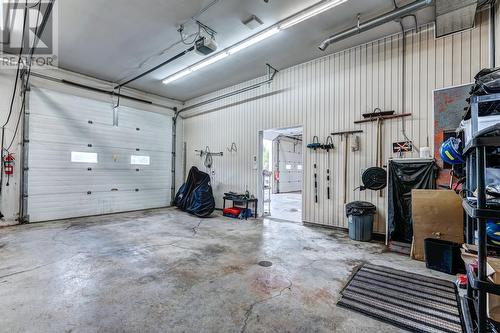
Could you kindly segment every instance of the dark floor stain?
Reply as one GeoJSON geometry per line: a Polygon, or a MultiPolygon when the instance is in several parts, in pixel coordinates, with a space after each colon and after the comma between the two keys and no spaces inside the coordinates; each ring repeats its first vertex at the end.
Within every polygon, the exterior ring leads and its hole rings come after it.
{"type": "Polygon", "coordinates": [[[302,248],[304,249],[302,250],[309,251],[318,252],[318,250],[311,247],[306,246],[302,248]]]}
{"type": "Polygon", "coordinates": [[[385,246],[381,248],[371,252],[371,254],[380,254],[387,253],[391,252],[389,248],[390,247],[385,246]]]}
{"type": "Polygon", "coordinates": [[[158,278],[156,276],[152,275],[147,275],[140,278],[139,278],[138,282],[141,284],[146,284],[154,281],[158,278]]]}
{"type": "Polygon", "coordinates": [[[210,245],[206,246],[202,252],[207,256],[214,256],[219,255],[228,251],[228,248],[224,246],[216,244],[214,245],[210,245]]]}
{"type": "Polygon", "coordinates": [[[279,290],[286,287],[290,284],[290,280],[284,276],[280,274],[276,274],[268,271],[262,271],[256,275],[252,283],[251,282],[252,289],[258,293],[268,295],[274,291],[279,290]]]}
{"type": "Polygon", "coordinates": [[[186,266],[197,267],[203,263],[200,259],[198,254],[196,254],[184,259],[179,260],[180,263],[184,266],[186,266]]]}
{"type": "Polygon", "coordinates": [[[347,235],[342,233],[338,233],[332,232],[334,233],[329,233],[328,236],[335,239],[335,240],[344,242],[349,240],[347,235]]]}
{"type": "Polygon", "coordinates": [[[185,288],[190,288],[200,281],[200,277],[196,272],[189,270],[177,269],[173,269],[170,273],[171,276],[175,277],[178,286],[181,286],[185,288]]]}
{"type": "Polygon", "coordinates": [[[0,243],[0,249],[4,248],[6,245],[6,243],[0,243]]]}
{"type": "Polygon", "coordinates": [[[223,267],[224,274],[229,274],[242,272],[245,269],[241,266],[239,265],[228,265],[223,267]]]}
{"type": "Polygon", "coordinates": [[[351,266],[358,267],[366,263],[366,261],[357,259],[346,259],[342,260],[346,265],[351,266]]]}
{"type": "Polygon", "coordinates": [[[302,291],[303,295],[302,296],[303,301],[308,304],[327,303],[334,303],[336,299],[336,296],[330,292],[329,288],[323,287],[325,288],[320,288],[309,291],[302,291]]]}

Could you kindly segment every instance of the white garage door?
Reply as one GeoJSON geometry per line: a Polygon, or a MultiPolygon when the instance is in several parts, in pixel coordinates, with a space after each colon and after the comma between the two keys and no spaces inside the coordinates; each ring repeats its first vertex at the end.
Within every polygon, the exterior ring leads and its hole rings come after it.
{"type": "Polygon", "coordinates": [[[302,158],[302,143],[298,141],[293,141],[283,138],[279,140],[279,168],[280,172],[279,193],[302,191],[302,175],[303,171],[302,158]]]}
{"type": "Polygon", "coordinates": [[[104,102],[43,89],[33,88],[30,93],[29,118],[28,170],[27,175],[27,212],[29,221],[34,222],[82,216],[86,216],[168,206],[170,202],[171,172],[172,120],[170,116],[123,107],[118,108],[118,117],[113,117],[112,104],[104,102]]]}

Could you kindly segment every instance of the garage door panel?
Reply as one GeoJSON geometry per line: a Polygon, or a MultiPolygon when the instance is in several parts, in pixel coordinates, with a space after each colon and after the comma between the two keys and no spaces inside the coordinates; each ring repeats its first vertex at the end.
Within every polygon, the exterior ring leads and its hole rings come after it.
{"type": "Polygon", "coordinates": [[[157,150],[161,150],[166,147],[165,142],[171,142],[171,130],[166,129],[165,133],[154,127],[154,130],[142,129],[138,131],[134,128],[126,128],[98,125],[72,121],[60,120],[47,122],[46,120],[38,118],[35,115],[31,117],[32,125],[42,121],[43,126],[35,126],[30,132],[30,140],[34,142],[57,143],[62,143],[86,146],[90,143],[92,146],[111,147],[131,147],[143,149],[157,150]]]}
{"type": "Polygon", "coordinates": [[[98,146],[87,147],[89,145],[79,145],[68,143],[56,143],[41,141],[34,141],[30,140],[30,147],[37,152],[43,150],[45,154],[52,151],[69,152],[73,151],[84,152],[93,152],[106,156],[102,154],[117,154],[125,156],[138,155],[144,155],[151,156],[156,155],[170,158],[171,154],[171,147],[161,146],[162,150],[156,150],[149,147],[142,149],[140,147],[138,152],[136,147],[132,147],[128,148],[107,146],[108,147],[98,146]]]}
{"type": "Polygon", "coordinates": [[[158,180],[158,182],[153,182],[141,184],[125,184],[127,183],[103,184],[96,183],[90,184],[83,184],[71,185],[57,184],[48,188],[44,186],[35,186],[30,193],[30,196],[60,194],[74,194],[78,193],[82,194],[90,192],[92,193],[103,192],[123,192],[139,190],[140,191],[159,190],[164,189],[163,185],[169,185],[167,180],[158,180]]]}
{"type": "Polygon", "coordinates": [[[104,169],[94,169],[90,171],[86,170],[70,169],[63,170],[53,169],[30,169],[29,176],[32,177],[32,181],[36,181],[41,183],[44,182],[43,178],[51,179],[58,176],[58,181],[71,181],[75,178],[88,174],[94,179],[98,181],[104,181],[109,177],[111,172],[116,177],[130,178],[131,177],[138,177],[140,182],[153,178],[164,179],[161,177],[165,177],[170,180],[169,174],[163,173],[161,174],[156,170],[139,169],[139,171],[131,170],[114,170],[112,171],[104,169]]]}
{"type": "Polygon", "coordinates": [[[75,175],[60,175],[57,183],[48,184],[47,179],[51,178],[42,171],[33,170],[28,180],[30,188],[30,195],[61,193],[74,193],[92,191],[110,191],[113,189],[124,190],[145,189],[154,189],[170,187],[171,183],[171,178],[167,175],[160,177],[139,173],[135,174],[128,172],[118,172],[111,174],[108,172],[101,175],[97,175],[93,173],[75,175]]]}
{"type": "Polygon", "coordinates": [[[113,106],[111,102],[107,103],[86,98],[33,87],[31,91],[30,100],[30,110],[34,110],[36,115],[47,116],[58,119],[73,119],[79,122],[83,121],[86,122],[90,121],[113,124],[113,106]]]}
{"type": "Polygon", "coordinates": [[[83,128],[91,130],[96,129],[100,134],[105,130],[123,131],[129,133],[135,132],[139,135],[144,134],[149,136],[149,134],[164,136],[168,138],[170,136],[172,129],[168,126],[170,126],[171,121],[163,115],[158,115],[153,113],[155,121],[144,121],[144,119],[140,119],[137,121],[130,121],[126,122],[122,120],[124,112],[121,112],[122,116],[119,120],[119,126],[114,126],[112,121],[102,122],[92,120],[88,120],[83,118],[59,117],[53,115],[39,114],[31,114],[32,121],[48,123],[40,130],[60,129],[61,126],[65,128],[70,124],[72,128],[83,128]]]}
{"type": "Polygon", "coordinates": [[[85,173],[78,170],[71,170],[54,175],[57,171],[50,172],[47,170],[36,170],[31,170],[29,181],[30,186],[33,190],[37,187],[50,187],[62,185],[66,186],[85,185],[90,185],[107,183],[107,185],[115,185],[119,184],[128,185],[133,185],[134,188],[141,187],[147,187],[146,185],[150,185],[149,187],[158,187],[159,184],[170,183],[170,177],[166,174],[162,176],[157,176],[156,172],[140,171],[138,172],[125,170],[121,171],[110,172],[107,170],[93,170],[85,173]],[[57,176],[59,181],[55,184],[48,184],[47,180],[57,176]]]}
{"type": "Polygon", "coordinates": [[[280,177],[279,190],[281,193],[298,191],[302,190],[302,168],[303,170],[302,161],[302,145],[297,143],[281,139],[279,145],[279,162],[280,177]]]}
{"type": "Polygon", "coordinates": [[[117,169],[134,170],[138,168],[143,169],[163,170],[166,174],[171,166],[171,153],[167,152],[162,153],[158,152],[149,152],[145,151],[137,152],[130,150],[127,152],[109,149],[105,150],[99,149],[94,150],[86,149],[78,149],[77,152],[96,153],[97,157],[98,163],[75,163],[71,162],[71,151],[65,151],[55,150],[53,151],[48,148],[41,149],[35,148],[30,151],[29,165],[31,169],[35,169],[39,168],[46,169],[50,169],[54,168],[61,169],[72,169],[87,170],[88,168],[97,169],[117,169]],[[131,156],[145,156],[149,157],[149,165],[131,164],[131,156]]]}
{"type": "Polygon", "coordinates": [[[118,115],[119,125],[124,127],[139,128],[142,130],[156,128],[160,129],[170,125],[170,131],[171,129],[171,119],[166,118],[164,115],[153,113],[146,118],[144,116],[142,112],[128,107],[120,108],[118,115]]]}
{"type": "Polygon", "coordinates": [[[30,115],[30,140],[36,142],[36,141],[72,143],[91,143],[87,140],[91,137],[91,128],[86,125],[87,124],[73,122],[69,125],[62,122],[49,122],[36,117],[36,115],[30,115]]]}
{"type": "MultiPolygon", "coordinates": [[[[29,168],[27,179],[28,189],[28,212],[30,221],[40,221],[168,206],[170,202],[170,188],[172,183],[171,163],[172,117],[128,108],[120,107],[118,126],[113,126],[112,111],[107,103],[82,98],[41,89],[33,89],[30,98],[30,136],[28,164],[29,168]],[[97,154],[97,163],[80,163],[72,160],[72,152],[97,154]],[[133,155],[143,157],[139,162],[130,160],[133,155]]],[[[83,155],[79,158],[91,157],[83,155]]]]}
{"type": "Polygon", "coordinates": [[[142,130],[138,131],[129,129],[124,129],[117,127],[103,129],[101,128],[93,128],[91,133],[92,137],[92,144],[95,146],[108,147],[106,146],[119,147],[130,147],[142,149],[160,150],[164,150],[167,142],[171,142],[171,136],[164,133],[160,133],[156,131],[150,131],[152,132],[142,130]]]}
{"type": "Polygon", "coordinates": [[[29,214],[30,221],[45,221],[76,217],[114,213],[126,211],[145,209],[160,207],[164,206],[164,202],[168,200],[170,195],[169,191],[165,189],[163,190],[149,190],[137,192],[125,192],[95,193],[88,195],[85,193],[77,193],[71,194],[34,196],[30,198],[31,210],[29,214]]]}

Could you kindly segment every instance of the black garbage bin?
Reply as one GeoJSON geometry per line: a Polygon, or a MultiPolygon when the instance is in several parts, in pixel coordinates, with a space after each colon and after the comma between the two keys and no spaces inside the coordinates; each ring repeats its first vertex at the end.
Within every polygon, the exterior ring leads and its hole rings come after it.
{"type": "Polygon", "coordinates": [[[353,240],[359,241],[363,241],[367,242],[372,240],[373,226],[373,222],[374,216],[376,212],[376,206],[368,202],[356,201],[357,202],[352,202],[346,205],[346,214],[348,218],[349,228],[349,238],[353,240]]]}

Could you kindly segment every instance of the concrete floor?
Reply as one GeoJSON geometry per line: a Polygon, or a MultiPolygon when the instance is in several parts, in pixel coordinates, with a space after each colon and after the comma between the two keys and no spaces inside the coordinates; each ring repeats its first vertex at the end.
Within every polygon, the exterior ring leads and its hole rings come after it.
{"type": "Polygon", "coordinates": [[[287,220],[293,222],[302,222],[302,194],[299,192],[293,192],[287,193],[273,194],[271,198],[271,217],[273,218],[287,220]]]}
{"type": "Polygon", "coordinates": [[[426,269],[423,263],[412,261],[408,257],[386,252],[383,244],[351,242],[344,233],[321,228],[308,227],[295,223],[254,220],[243,221],[219,217],[202,220],[173,209],[164,209],[5,228],[0,230],[0,332],[350,332],[399,332],[399,329],[335,306],[340,292],[356,265],[366,262],[442,277],[426,269]],[[274,264],[268,268],[257,265],[262,259],[274,264]]]}

